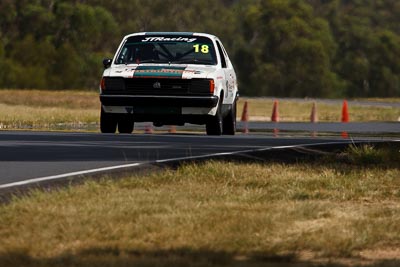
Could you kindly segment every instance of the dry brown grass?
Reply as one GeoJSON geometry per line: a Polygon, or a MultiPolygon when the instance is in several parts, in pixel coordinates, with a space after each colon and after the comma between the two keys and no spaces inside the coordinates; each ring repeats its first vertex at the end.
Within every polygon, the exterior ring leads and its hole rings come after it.
{"type": "MultiPolygon", "coordinates": [[[[77,128],[81,130],[87,130],[89,124],[89,128],[98,129],[100,104],[97,92],[79,91],[75,90],[69,91],[27,90],[6,90],[0,90],[0,128],[17,129],[45,129],[49,130],[58,129],[68,130],[77,128]]],[[[398,121],[400,118],[400,108],[356,106],[349,105],[350,120],[356,122],[379,121],[398,121]]],[[[281,100],[279,103],[280,118],[282,122],[306,122],[310,120],[312,102],[297,102],[289,100],[281,100]]],[[[250,120],[257,121],[269,121],[271,116],[273,100],[248,98],[240,98],[238,105],[238,119],[240,120],[244,102],[248,100],[250,120]]],[[[324,122],[339,122],[341,118],[341,104],[328,104],[318,103],[317,106],[319,121],[324,122]]],[[[397,101],[397,99],[390,99],[385,102],[397,101]]]]}
{"type": "Polygon", "coordinates": [[[99,108],[99,101],[98,92],[90,91],[66,90],[28,90],[4,89],[0,91],[0,103],[7,105],[15,105],[20,106],[20,105],[39,108],[48,107],[71,109],[94,109],[99,108]]]}
{"type": "Polygon", "coordinates": [[[35,90],[0,90],[0,129],[4,128],[9,129],[64,129],[87,128],[91,125],[97,128],[99,117],[100,101],[99,103],[98,93],[94,92],[74,91],[57,91],[35,90]]]}
{"type": "Polygon", "coordinates": [[[391,162],[360,160],[364,157],[379,157],[371,148],[364,148],[364,152],[356,149],[340,156],[340,162],[333,163],[323,160],[312,163],[283,164],[277,163],[262,164],[209,162],[199,165],[189,164],[173,170],[141,176],[132,176],[116,181],[106,178],[101,182],[89,182],[57,192],[47,193],[37,191],[30,197],[20,198],[0,207],[0,266],[217,266],[315,266],[355,266],[362,263],[368,266],[399,266],[400,254],[395,251],[400,245],[400,170],[397,164],[400,159],[398,151],[391,152],[391,162]],[[380,251],[379,257],[374,257],[373,251],[380,251]]]}
{"type": "Polygon", "coordinates": [[[98,124],[99,116],[99,109],[78,109],[59,107],[36,107],[20,105],[10,105],[0,104],[0,129],[59,129],[70,129],[82,127],[87,127],[91,124],[94,125],[98,124]]]}
{"type": "MultiPolygon", "coordinates": [[[[400,118],[400,108],[388,107],[381,107],[359,106],[349,104],[349,111],[350,121],[355,122],[364,122],[379,121],[383,122],[398,121],[400,118]]],[[[309,122],[310,118],[313,101],[311,100],[307,102],[298,102],[290,100],[279,100],[278,108],[281,122],[309,122]]],[[[238,118],[239,120],[243,110],[244,101],[248,101],[248,109],[250,120],[257,121],[270,121],[273,107],[273,101],[267,99],[241,98],[238,104],[238,118]]],[[[341,104],[328,104],[317,102],[316,101],[318,118],[320,122],[340,122],[342,113],[342,108],[341,104]]],[[[397,102],[395,98],[392,102],[397,102]]],[[[386,100],[386,102],[391,102],[390,100],[386,100]]]]}

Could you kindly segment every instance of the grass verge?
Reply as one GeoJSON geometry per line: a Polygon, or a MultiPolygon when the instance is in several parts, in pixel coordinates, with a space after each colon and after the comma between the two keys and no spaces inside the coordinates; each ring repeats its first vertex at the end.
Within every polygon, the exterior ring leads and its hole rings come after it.
{"type": "Polygon", "coordinates": [[[188,164],[172,170],[140,176],[133,175],[119,180],[105,178],[100,182],[89,181],[82,185],[70,187],[56,192],[33,191],[30,196],[15,198],[11,203],[0,205],[0,266],[221,266],[358,266],[363,263],[369,266],[398,266],[400,262],[400,187],[399,148],[377,149],[371,146],[351,147],[338,155],[324,157],[317,160],[287,164],[274,162],[258,163],[238,163],[211,161],[201,164],[188,164]]]}
{"type": "MultiPolygon", "coordinates": [[[[394,122],[400,120],[400,108],[376,106],[360,106],[349,104],[349,111],[350,121],[355,122],[370,122],[374,121],[387,122],[394,122]]],[[[298,102],[291,100],[279,100],[279,110],[280,120],[283,122],[309,122],[312,108],[313,100],[306,102],[298,102]]],[[[246,100],[248,103],[248,109],[250,120],[257,121],[270,121],[273,107],[273,101],[266,99],[258,98],[241,98],[238,104],[238,113],[242,112],[244,103],[246,100]]],[[[328,104],[317,101],[317,117],[320,122],[341,122],[342,103],[334,104],[328,104]]],[[[381,100],[384,102],[392,103],[398,101],[395,99],[381,100]]],[[[364,99],[361,101],[366,101],[369,99],[364,99]]]]}
{"type": "Polygon", "coordinates": [[[62,130],[86,128],[91,125],[97,129],[98,128],[100,103],[96,92],[74,91],[58,91],[36,90],[0,90],[0,129],[42,129],[55,130],[60,129],[62,130]]]}
{"type": "MultiPolygon", "coordinates": [[[[15,90],[6,90],[4,89],[0,91],[0,129],[42,129],[46,130],[63,129],[78,129],[87,130],[98,129],[100,104],[97,92],[77,91],[15,90]]],[[[350,105],[350,120],[358,122],[379,121],[398,121],[400,117],[400,109],[391,107],[376,107],[354,106],[350,105]]],[[[312,102],[297,102],[289,100],[281,100],[279,107],[281,121],[286,122],[306,122],[310,120],[312,102]]],[[[257,121],[269,121],[272,111],[273,101],[264,99],[254,99],[240,98],[238,105],[238,120],[240,118],[244,102],[248,100],[250,120],[257,121]]],[[[339,122],[341,117],[341,104],[328,104],[318,103],[318,113],[319,121],[324,122],[339,122]]],[[[390,99],[385,102],[397,101],[397,99],[390,99]]]]}

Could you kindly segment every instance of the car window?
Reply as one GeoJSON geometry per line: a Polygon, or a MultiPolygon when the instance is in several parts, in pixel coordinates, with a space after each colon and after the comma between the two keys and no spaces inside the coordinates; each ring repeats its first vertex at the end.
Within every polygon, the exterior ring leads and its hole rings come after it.
{"type": "Polygon", "coordinates": [[[219,54],[220,55],[222,68],[226,68],[227,66],[225,56],[222,49],[221,45],[217,40],[217,43],[219,54]]]}
{"type": "Polygon", "coordinates": [[[114,64],[165,63],[200,64],[213,65],[217,64],[215,49],[212,40],[206,37],[197,36],[173,35],[158,36],[146,35],[129,37],[119,52],[114,64]]]}

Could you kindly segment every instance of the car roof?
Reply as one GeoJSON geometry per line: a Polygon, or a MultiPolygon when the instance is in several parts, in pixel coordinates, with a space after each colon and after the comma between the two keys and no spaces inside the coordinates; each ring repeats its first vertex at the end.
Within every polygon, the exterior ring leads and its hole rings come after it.
{"type": "Polygon", "coordinates": [[[149,36],[156,36],[161,35],[166,36],[170,35],[189,36],[202,36],[207,37],[213,39],[217,39],[219,38],[214,35],[205,33],[193,32],[137,32],[139,33],[134,33],[126,35],[124,38],[124,39],[132,36],[138,36],[142,35],[149,36]]]}

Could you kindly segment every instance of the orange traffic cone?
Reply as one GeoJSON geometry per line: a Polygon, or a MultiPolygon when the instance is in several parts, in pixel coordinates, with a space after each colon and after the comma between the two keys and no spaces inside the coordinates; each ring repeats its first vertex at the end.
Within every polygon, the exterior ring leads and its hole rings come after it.
{"type": "Polygon", "coordinates": [[[173,124],[171,127],[170,125],[170,128],[168,132],[171,133],[176,133],[176,128],[173,124]]]}
{"type": "Polygon", "coordinates": [[[343,103],[342,112],[342,116],[341,121],[342,123],[346,123],[349,122],[349,115],[348,108],[348,104],[346,100],[344,100],[343,103]]]}
{"type": "MultiPolygon", "coordinates": [[[[349,119],[348,104],[346,100],[344,100],[343,103],[342,111],[342,115],[341,122],[344,123],[348,123],[349,121],[349,119]]],[[[342,138],[349,138],[349,136],[347,132],[345,131],[344,130],[341,134],[342,138]]]]}
{"type": "Polygon", "coordinates": [[[279,115],[278,106],[278,102],[279,101],[275,100],[273,105],[273,109],[271,119],[272,122],[279,122],[279,115]]]}
{"type": "Polygon", "coordinates": [[[245,101],[242,114],[241,119],[241,121],[248,121],[249,117],[248,112],[248,103],[249,102],[245,101]]]}
{"type": "Polygon", "coordinates": [[[317,123],[318,121],[317,109],[316,104],[317,103],[313,102],[311,113],[310,118],[311,123],[317,123]]]}
{"type": "Polygon", "coordinates": [[[145,134],[152,134],[153,132],[152,126],[150,124],[146,124],[145,129],[145,134]]]}
{"type": "Polygon", "coordinates": [[[274,128],[273,131],[273,135],[274,137],[278,137],[279,135],[279,129],[278,128],[274,128]]]}
{"type": "Polygon", "coordinates": [[[242,114],[241,119],[242,122],[244,122],[244,126],[243,133],[249,133],[248,124],[249,117],[248,110],[248,103],[249,102],[245,101],[242,114]]]}
{"type": "MultiPolygon", "coordinates": [[[[317,123],[318,121],[317,107],[316,102],[313,102],[310,118],[310,122],[313,123],[317,123]]],[[[314,137],[318,136],[316,131],[312,131],[314,132],[311,132],[311,136],[314,137]]]]}

